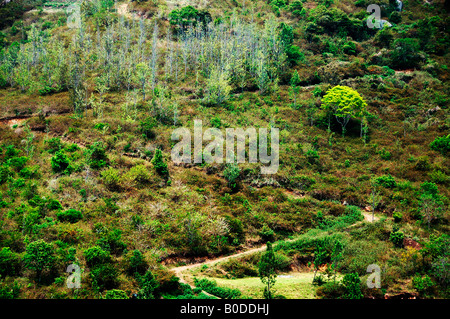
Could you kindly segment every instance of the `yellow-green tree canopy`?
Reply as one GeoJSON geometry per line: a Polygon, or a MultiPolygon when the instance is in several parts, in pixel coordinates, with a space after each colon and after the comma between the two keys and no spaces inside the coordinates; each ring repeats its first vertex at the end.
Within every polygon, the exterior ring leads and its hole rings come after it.
{"type": "Polygon", "coordinates": [[[343,136],[345,133],[345,128],[349,121],[351,117],[360,117],[364,115],[366,110],[367,104],[357,91],[349,87],[345,86],[336,86],[331,89],[327,91],[326,95],[322,99],[321,108],[327,111],[331,117],[331,114],[335,116],[337,121],[341,124],[343,136]]]}

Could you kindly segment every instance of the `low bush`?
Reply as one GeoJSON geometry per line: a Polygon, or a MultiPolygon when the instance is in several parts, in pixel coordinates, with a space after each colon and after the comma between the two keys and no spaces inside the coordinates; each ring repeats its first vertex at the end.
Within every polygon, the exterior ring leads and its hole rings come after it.
{"type": "Polygon", "coordinates": [[[394,229],[390,235],[390,240],[396,247],[401,248],[403,247],[404,235],[404,233],[395,228],[394,229]]]}
{"type": "Polygon", "coordinates": [[[140,274],[144,274],[146,271],[148,267],[148,263],[146,262],[145,258],[142,253],[138,250],[134,250],[134,251],[129,253],[125,258],[126,269],[128,273],[128,274],[133,275],[136,273],[140,274]]]}
{"type": "Polygon", "coordinates": [[[439,152],[443,155],[448,156],[446,155],[450,154],[450,133],[449,135],[435,138],[435,140],[429,144],[431,149],[439,152]]]}
{"type": "Polygon", "coordinates": [[[434,285],[434,284],[431,279],[428,275],[422,276],[418,274],[416,274],[413,278],[412,283],[414,288],[418,291],[421,296],[427,296],[431,291],[434,285]]]}
{"type": "Polygon", "coordinates": [[[390,174],[388,175],[384,175],[377,178],[376,177],[376,182],[380,185],[386,188],[394,188],[398,185],[397,184],[394,178],[390,174]]]}
{"type": "Polygon", "coordinates": [[[51,164],[52,168],[55,173],[59,173],[70,174],[72,170],[68,157],[61,151],[57,151],[53,157],[51,159],[51,164]]]}
{"type": "Polygon", "coordinates": [[[89,248],[84,251],[84,255],[86,262],[86,264],[90,267],[91,267],[109,262],[110,262],[111,258],[111,256],[109,252],[105,250],[98,246],[94,246],[90,248],[89,248]]]}
{"type": "Polygon", "coordinates": [[[235,289],[226,288],[218,287],[216,282],[205,278],[200,279],[194,278],[194,284],[198,287],[210,294],[214,295],[223,299],[236,299],[240,297],[241,296],[241,292],[239,290],[235,289]]]}
{"type": "Polygon", "coordinates": [[[234,259],[231,259],[221,265],[222,268],[232,276],[236,278],[253,277],[259,276],[258,275],[258,270],[256,266],[248,262],[242,261],[240,260],[238,261],[234,259]]]}
{"type": "Polygon", "coordinates": [[[56,213],[57,218],[62,222],[66,222],[75,223],[83,218],[83,216],[81,212],[77,210],[73,209],[70,209],[65,211],[56,213]]]}
{"type": "Polygon", "coordinates": [[[20,256],[16,253],[12,252],[10,248],[8,247],[3,247],[0,251],[0,274],[2,277],[9,276],[13,276],[17,275],[21,267],[21,261],[20,256]]]}
{"type": "Polygon", "coordinates": [[[119,229],[114,228],[114,229],[103,234],[101,238],[97,240],[97,244],[102,248],[114,254],[120,254],[125,250],[127,246],[123,241],[121,237],[122,237],[122,231],[119,229]]]}
{"type": "Polygon", "coordinates": [[[92,286],[94,289],[99,291],[115,289],[118,285],[118,277],[119,273],[117,269],[113,265],[109,264],[102,264],[94,267],[90,272],[90,277],[92,282],[92,286]]]}
{"type": "Polygon", "coordinates": [[[159,174],[163,176],[167,176],[169,174],[167,166],[168,165],[164,162],[162,153],[160,149],[156,149],[153,159],[151,161],[155,169],[158,173],[159,174]]]}
{"type": "Polygon", "coordinates": [[[331,281],[324,284],[317,288],[316,293],[319,298],[324,299],[337,299],[341,298],[344,293],[345,293],[344,288],[339,282],[335,282],[331,281]]]}
{"type": "Polygon", "coordinates": [[[357,273],[349,273],[344,276],[342,280],[342,284],[344,289],[344,295],[343,295],[345,299],[360,299],[364,296],[363,295],[361,291],[361,282],[359,277],[357,273]]]}
{"type": "Polygon", "coordinates": [[[140,123],[140,130],[144,138],[149,139],[151,139],[155,137],[155,133],[153,129],[157,124],[156,119],[155,121],[154,117],[149,117],[142,121],[140,123]]]}
{"type": "Polygon", "coordinates": [[[48,151],[53,154],[58,151],[62,150],[63,148],[63,143],[62,143],[60,138],[54,137],[53,138],[45,140],[45,144],[48,151]]]}
{"type": "Polygon", "coordinates": [[[125,291],[118,289],[114,289],[107,291],[105,295],[104,299],[129,299],[128,296],[125,291]]]}
{"type": "Polygon", "coordinates": [[[138,282],[140,289],[138,293],[138,298],[141,299],[158,299],[160,295],[159,288],[159,283],[156,279],[152,272],[149,269],[144,275],[140,276],[138,276],[138,282]]]}
{"type": "Polygon", "coordinates": [[[227,164],[227,165],[223,172],[224,177],[228,182],[229,187],[233,189],[237,187],[236,181],[240,175],[240,168],[235,164],[227,164]]]}
{"type": "Polygon", "coordinates": [[[393,214],[394,222],[397,223],[401,222],[403,218],[403,215],[399,212],[394,212],[393,214]]]}
{"type": "Polygon", "coordinates": [[[151,180],[151,176],[150,172],[145,165],[137,165],[133,167],[132,167],[126,175],[126,179],[138,185],[142,185],[150,182],[151,180]]]}
{"type": "Polygon", "coordinates": [[[91,168],[96,169],[100,169],[107,166],[108,164],[108,157],[107,157],[105,148],[102,143],[98,142],[95,142],[94,144],[90,146],[87,152],[89,157],[89,164],[91,168]]]}
{"type": "Polygon", "coordinates": [[[119,190],[120,186],[121,178],[117,169],[112,168],[108,168],[108,169],[102,171],[101,174],[102,181],[103,183],[108,189],[113,190],[119,190]]]}

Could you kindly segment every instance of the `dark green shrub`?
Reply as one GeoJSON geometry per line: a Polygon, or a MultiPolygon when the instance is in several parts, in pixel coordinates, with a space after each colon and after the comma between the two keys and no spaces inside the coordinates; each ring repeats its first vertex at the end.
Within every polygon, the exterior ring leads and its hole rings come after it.
{"type": "Polygon", "coordinates": [[[74,209],[70,209],[62,212],[57,212],[56,215],[59,221],[64,222],[76,223],[78,221],[83,218],[83,216],[81,212],[77,210],[74,209]]]}
{"type": "Polygon", "coordinates": [[[227,273],[236,278],[252,277],[256,277],[259,275],[258,270],[256,266],[249,262],[241,261],[243,260],[230,259],[221,265],[221,266],[227,273]]]}
{"type": "Polygon", "coordinates": [[[54,199],[49,199],[47,203],[47,209],[51,211],[54,210],[58,210],[63,208],[61,204],[58,200],[54,199]]]}
{"type": "Polygon", "coordinates": [[[37,165],[35,165],[31,167],[25,167],[19,171],[19,176],[20,176],[27,179],[35,178],[39,177],[39,172],[38,174],[39,166],[37,165]]]}
{"type": "Polygon", "coordinates": [[[298,46],[294,45],[290,45],[286,50],[286,54],[288,58],[289,59],[287,59],[290,65],[295,65],[303,61],[304,61],[305,57],[304,53],[302,52],[298,46]]]}
{"type": "Polygon", "coordinates": [[[194,278],[194,283],[196,286],[209,293],[223,299],[236,299],[240,297],[241,296],[241,292],[239,290],[235,289],[226,288],[218,287],[216,282],[205,278],[200,279],[194,278]]]}
{"type": "Polygon", "coordinates": [[[101,142],[95,142],[94,144],[90,146],[88,150],[89,160],[89,164],[91,168],[95,169],[99,169],[104,167],[108,165],[108,159],[106,153],[105,148],[101,142]]]}
{"type": "Polygon", "coordinates": [[[0,274],[2,277],[9,276],[13,276],[17,275],[20,270],[21,266],[21,261],[20,256],[16,253],[12,252],[10,248],[8,247],[3,247],[0,251],[0,274]]]}
{"type": "Polygon", "coordinates": [[[7,284],[3,284],[3,282],[0,286],[0,299],[17,299],[20,293],[20,287],[16,280],[11,286],[7,284]]]}
{"type": "Polygon", "coordinates": [[[9,177],[12,173],[13,174],[9,169],[9,167],[5,165],[1,165],[0,168],[0,185],[4,183],[8,180],[8,175],[9,177]]]}
{"type": "Polygon", "coordinates": [[[433,288],[434,284],[431,279],[428,275],[422,276],[418,274],[416,274],[413,278],[412,283],[414,288],[418,291],[421,296],[426,296],[430,293],[432,288],[433,288]]]}
{"type": "Polygon", "coordinates": [[[40,282],[41,275],[43,271],[53,268],[55,264],[55,250],[52,243],[48,243],[41,239],[30,243],[27,245],[25,253],[22,259],[23,265],[24,267],[35,271],[37,276],[40,282]]]}
{"type": "Polygon", "coordinates": [[[340,223],[349,224],[353,224],[364,219],[364,216],[363,216],[359,207],[351,205],[345,206],[345,210],[343,216],[340,216],[338,219],[340,223]]]}
{"type": "Polygon", "coordinates": [[[345,293],[344,288],[339,282],[335,282],[331,281],[325,283],[316,289],[316,295],[322,299],[338,299],[342,297],[345,293]]]}
{"type": "Polygon", "coordinates": [[[303,6],[302,2],[298,0],[293,0],[289,5],[289,9],[293,14],[295,16],[299,16],[302,14],[303,6]]]}
{"type": "Polygon", "coordinates": [[[122,232],[120,229],[111,229],[113,230],[109,231],[105,234],[98,240],[97,239],[97,244],[104,249],[109,251],[112,253],[116,254],[120,254],[126,249],[127,245],[121,240],[122,232]]]}
{"type": "Polygon", "coordinates": [[[309,190],[312,185],[316,183],[316,181],[315,179],[308,176],[300,175],[301,176],[297,175],[291,178],[290,183],[292,186],[301,190],[309,190]]]}
{"type": "Polygon", "coordinates": [[[55,173],[60,173],[64,172],[65,173],[70,173],[71,169],[68,157],[61,151],[57,151],[53,157],[51,158],[51,162],[52,168],[55,173]]]}
{"type": "Polygon", "coordinates": [[[395,230],[390,234],[390,240],[396,247],[401,248],[403,247],[404,235],[401,231],[395,230]]]}
{"type": "Polygon", "coordinates": [[[291,264],[291,259],[287,256],[281,253],[275,253],[275,268],[280,271],[287,271],[289,268],[291,264]]]}
{"type": "Polygon", "coordinates": [[[356,53],[356,44],[354,42],[350,41],[344,44],[342,48],[343,52],[348,55],[355,55],[356,53]]]}
{"type": "Polygon", "coordinates": [[[20,156],[22,157],[14,157],[10,158],[7,162],[7,166],[8,165],[16,171],[18,172],[24,168],[28,160],[28,157],[24,156],[20,156]]]}
{"type": "Polygon", "coordinates": [[[176,26],[182,31],[185,31],[188,26],[195,26],[199,23],[204,27],[213,20],[209,12],[205,10],[198,10],[193,7],[189,5],[179,9],[172,10],[168,17],[171,25],[176,26]]]}
{"type": "Polygon", "coordinates": [[[345,292],[343,296],[346,299],[359,299],[363,298],[363,295],[361,291],[361,282],[359,277],[357,273],[351,273],[345,275],[342,280],[342,284],[345,292]]]}
{"type": "Polygon", "coordinates": [[[105,263],[110,262],[111,258],[110,254],[109,252],[102,249],[102,248],[98,246],[94,246],[90,248],[89,248],[84,251],[84,255],[86,262],[86,264],[90,267],[91,267],[105,263]]]}
{"type": "Polygon", "coordinates": [[[275,234],[273,230],[265,224],[259,233],[259,234],[263,240],[265,242],[269,241],[273,241],[274,239],[274,234],[275,234]]]}
{"type": "Polygon", "coordinates": [[[237,164],[227,164],[226,167],[223,172],[224,177],[227,181],[228,182],[228,186],[233,189],[237,187],[236,181],[240,175],[240,171],[241,171],[237,164]]]}
{"type": "Polygon", "coordinates": [[[9,159],[18,155],[19,152],[20,151],[16,149],[14,145],[9,145],[7,146],[6,147],[5,158],[4,158],[5,160],[9,159]]]}
{"type": "Polygon", "coordinates": [[[114,289],[107,291],[105,295],[104,299],[129,299],[128,296],[125,291],[117,289],[114,289]]]}
{"type": "Polygon", "coordinates": [[[138,250],[134,250],[131,254],[127,256],[126,261],[127,266],[126,267],[128,274],[132,275],[136,273],[140,274],[144,274],[148,268],[148,264],[145,259],[145,258],[142,253],[138,250]]]}
{"type": "Polygon", "coordinates": [[[46,140],[45,141],[46,146],[48,151],[53,154],[54,153],[63,149],[63,143],[62,143],[60,138],[54,137],[53,138],[46,140]]]}
{"type": "Polygon", "coordinates": [[[113,265],[109,264],[101,264],[94,267],[90,272],[90,276],[92,283],[92,287],[96,290],[100,291],[107,290],[115,289],[118,285],[118,277],[119,273],[117,269],[113,265]]]}
{"type": "Polygon", "coordinates": [[[443,155],[448,156],[446,155],[450,154],[450,133],[449,135],[435,138],[435,140],[429,144],[431,149],[439,152],[443,155]]]}
{"type": "Polygon", "coordinates": [[[377,178],[376,177],[376,182],[380,185],[386,188],[394,188],[398,185],[397,184],[394,178],[390,174],[388,175],[384,175],[377,178]]]}
{"type": "Polygon", "coordinates": [[[379,150],[380,157],[384,160],[390,160],[392,155],[391,152],[387,151],[384,147],[380,152],[379,150]]]}
{"type": "Polygon", "coordinates": [[[138,281],[140,289],[138,293],[138,298],[141,299],[155,299],[159,298],[159,294],[158,287],[159,289],[159,284],[150,270],[149,270],[142,276],[138,276],[138,281]]]}
{"type": "Polygon", "coordinates": [[[66,151],[71,153],[76,151],[80,149],[80,148],[77,144],[73,143],[74,144],[71,144],[67,146],[64,148],[66,151]]]}
{"type": "Polygon", "coordinates": [[[167,176],[168,174],[167,164],[165,163],[164,162],[162,153],[160,149],[156,149],[155,152],[153,159],[151,161],[155,169],[158,173],[159,174],[163,176],[167,176]]]}
{"type": "Polygon", "coordinates": [[[157,280],[159,284],[158,288],[157,289],[157,293],[161,293],[161,294],[165,293],[177,295],[180,291],[180,285],[179,278],[171,271],[160,268],[159,269],[155,269],[154,274],[154,275],[157,280]]]}
{"type": "Polygon", "coordinates": [[[419,44],[417,39],[409,38],[401,38],[394,41],[393,46],[392,44],[393,49],[391,53],[391,64],[394,69],[400,69],[417,67],[419,63],[422,59],[419,53],[419,44]]]}
{"type": "Polygon", "coordinates": [[[155,137],[155,133],[153,129],[157,124],[157,123],[154,117],[147,117],[145,120],[140,122],[140,130],[144,138],[148,139],[152,139],[155,137]]]}
{"type": "Polygon", "coordinates": [[[402,19],[402,18],[401,14],[397,11],[393,11],[390,15],[389,17],[389,21],[393,23],[397,24],[401,23],[402,19]]]}
{"type": "Polygon", "coordinates": [[[309,164],[313,164],[316,163],[319,158],[319,154],[318,154],[317,150],[314,149],[310,149],[306,152],[305,156],[309,164]]]}
{"type": "Polygon", "coordinates": [[[403,217],[403,215],[399,212],[394,212],[393,214],[394,222],[397,223],[401,222],[403,217]]]}
{"type": "Polygon", "coordinates": [[[245,237],[245,236],[242,223],[238,218],[234,218],[230,216],[225,216],[225,218],[229,227],[229,231],[227,235],[228,239],[228,242],[234,245],[238,245],[244,241],[245,237]]]}

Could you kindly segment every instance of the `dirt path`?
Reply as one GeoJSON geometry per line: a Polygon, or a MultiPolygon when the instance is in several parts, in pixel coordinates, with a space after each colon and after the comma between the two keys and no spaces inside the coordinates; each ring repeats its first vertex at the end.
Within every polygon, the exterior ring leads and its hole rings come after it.
{"type": "Polygon", "coordinates": [[[205,265],[213,265],[222,262],[226,261],[232,258],[236,258],[244,256],[250,254],[262,251],[266,248],[266,245],[262,245],[262,246],[254,248],[241,252],[232,255],[221,257],[203,262],[196,263],[188,265],[176,267],[170,270],[174,271],[175,275],[180,278],[180,282],[184,283],[189,284],[184,278],[183,276],[183,272],[198,267],[205,265]]]}
{"type": "MultiPolygon", "coordinates": [[[[266,244],[258,247],[249,249],[241,252],[226,256],[220,257],[202,262],[200,262],[188,265],[171,268],[175,275],[180,278],[180,282],[187,284],[194,288],[191,284],[186,281],[183,273],[189,270],[206,265],[210,266],[222,262],[226,261],[233,258],[238,258],[247,255],[263,251],[266,249],[266,244]]],[[[379,220],[379,217],[375,216],[373,221],[372,217],[372,213],[361,211],[364,217],[364,221],[358,222],[350,226],[355,226],[363,222],[367,222],[371,223],[375,221],[379,220]]],[[[289,239],[283,241],[290,242],[295,241],[297,238],[289,239]]]]}
{"type": "Polygon", "coordinates": [[[363,211],[361,213],[363,214],[364,218],[365,221],[368,222],[372,223],[372,222],[380,220],[378,216],[372,216],[372,213],[367,212],[363,211]]]}

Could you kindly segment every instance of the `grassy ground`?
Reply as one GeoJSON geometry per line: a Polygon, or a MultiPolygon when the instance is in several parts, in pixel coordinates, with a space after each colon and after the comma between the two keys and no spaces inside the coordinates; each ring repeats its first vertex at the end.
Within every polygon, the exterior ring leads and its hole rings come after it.
{"type": "MultiPolygon", "coordinates": [[[[275,287],[275,294],[284,296],[288,299],[315,299],[315,288],[312,284],[314,272],[290,272],[281,274],[277,277],[275,287]]],[[[259,277],[249,277],[245,278],[236,279],[214,278],[214,279],[220,287],[225,287],[235,289],[239,289],[243,295],[253,298],[263,298],[263,292],[264,286],[259,277]]]]}

